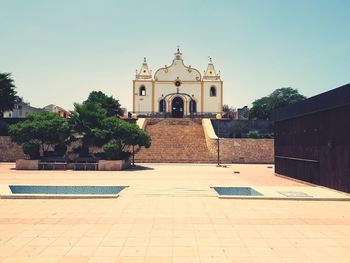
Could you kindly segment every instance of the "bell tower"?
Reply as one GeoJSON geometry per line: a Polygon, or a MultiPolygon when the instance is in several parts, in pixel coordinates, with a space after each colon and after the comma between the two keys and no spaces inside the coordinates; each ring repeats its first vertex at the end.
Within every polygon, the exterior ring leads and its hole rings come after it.
{"type": "Polygon", "coordinates": [[[149,70],[147,62],[146,57],[144,57],[144,61],[139,71],[136,70],[136,79],[152,79],[152,72],[149,70]]]}
{"type": "Polygon", "coordinates": [[[145,113],[150,113],[154,111],[153,98],[153,92],[154,94],[153,85],[152,73],[149,69],[146,58],[145,56],[140,69],[136,71],[136,75],[133,81],[133,112],[138,113],[142,112],[145,113]]]}
{"type": "Polygon", "coordinates": [[[209,57],[209,61],[207,67],[208,68],[204,71],[203,80],[203,91],[204,103],[206,111],[220,113],[222,112],[223,102],[223,82],[221,81],[220,74],[220,70],[217,74],[211,57],[209,57]]]}
{"type": "Polygon", "coordinates": [[[215,68],[213,64],[212,59],[213,58],[209,57],[209,62],[207,68],[204,73],[203,79],[206,80],[220,80],[220,70],[218,75],[217,72],[216,74],[215,68]]]}

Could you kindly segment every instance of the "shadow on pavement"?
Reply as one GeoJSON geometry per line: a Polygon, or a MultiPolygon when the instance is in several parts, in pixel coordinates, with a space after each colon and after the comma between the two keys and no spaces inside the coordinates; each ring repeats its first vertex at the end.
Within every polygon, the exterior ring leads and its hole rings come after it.
{"type": "Polygon", "coordinates": [[[131,166],[124,170],[122,171],[132,171],[147,170],[153,170],[155,169],[150,167],[139,165],[131,165],[131,166]]]}

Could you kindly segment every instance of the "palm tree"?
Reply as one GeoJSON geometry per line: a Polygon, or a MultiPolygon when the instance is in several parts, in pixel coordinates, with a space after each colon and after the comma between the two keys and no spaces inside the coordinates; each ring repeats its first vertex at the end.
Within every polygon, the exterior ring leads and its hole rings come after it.
{"type": "Polygon", "coordinates": [[[13,109],[16,98],[16,93],[15,88],[14,81],[11,77],[11,73],[0,73],[0,118],[2,118],[5,111],[11,110],[13,109]]]}

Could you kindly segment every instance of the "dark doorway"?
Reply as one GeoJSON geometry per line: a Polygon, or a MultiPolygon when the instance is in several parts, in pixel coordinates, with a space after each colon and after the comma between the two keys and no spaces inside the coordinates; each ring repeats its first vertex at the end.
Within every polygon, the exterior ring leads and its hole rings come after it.
{"type": "Polygon", "coordinates": [[[166,101],[163,99],[162,98],[159,102],[159,112],[166,112],[166,101]]]}
{"type": "Polygon", "coordinates": [[[189,105],[190,107],[190,113],[196,113],[197,112],[196,101],[195,100],[191,100],[189,105]]]}
{"type": "Polygon", "coordinates": [[[182,98],[180,97],[175,97],[172,101],[172,117],[177,118],[183,118],[184,112],[184,103],[182,98]]]}

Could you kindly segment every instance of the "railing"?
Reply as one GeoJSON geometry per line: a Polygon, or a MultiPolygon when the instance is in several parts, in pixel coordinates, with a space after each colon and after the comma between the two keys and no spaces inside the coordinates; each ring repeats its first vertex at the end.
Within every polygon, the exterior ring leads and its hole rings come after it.
{"type": "MultiPolygon", "coordinates": [[[[143,112],[134,112],[132,113],[136,114],[137,118],[173,118],[173,114],[170,112],[147,112],[141,111],[143,112]]],[[[216,116],[216,114],[222,114],[222,112],[194,112],[192,113],[184,114],[183,117],[186,118],[215,118],[216,116]]]]}
{"type": "Polygon", "coordinates": [[[219,120],[213,119],[211,121],[216,134],[223,138],[248,138],[249,131],[257,131],[259,135],[259,138],[272,138],[274,133],[274,127],[272,121],[260,120],[235,120],[223,119],[219,120]]]}

